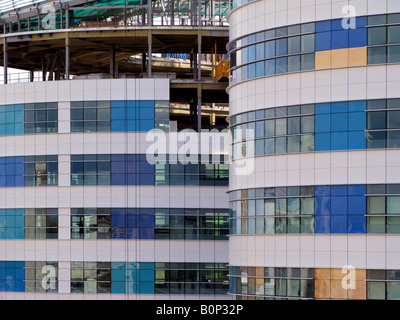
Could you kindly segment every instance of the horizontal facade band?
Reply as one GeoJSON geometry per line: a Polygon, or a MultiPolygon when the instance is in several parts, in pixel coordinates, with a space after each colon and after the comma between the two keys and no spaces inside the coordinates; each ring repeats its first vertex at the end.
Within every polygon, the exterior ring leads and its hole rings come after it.
{"type": "Polygon", "coordinates": [[[132,207],[151,208],[155,207],[162,208],[170,207],[177,208],[206,208],[224,205],[228,208],[228,202],[227,187],[195,187],[184,186],[180,187],[156,186],[96,186],[52,187],[44,186],[38,187],[0,188],[0,200],[4,208],[69,208],[73,207],[78,208],[89,208],[98,207],[109,208],[132,207]]]}
{"type": "Polygon", "coordinates": [[[365,150],[363,151],[340,151],[305,153],[301,154],[281,155],[258,157],[234,161],[230,166],[230,190],[246,189],[251,188],[297,186],[330,185],[363,184],[385,184],[398,183],[400,180],[400,173],[398,160],[400,156],[400,150],[365,150]]]}
{"type": "Polygon", "coordinates": [[[239,113],[277,107],[295,105],[347,101],[382,99],[390,99],[399,98],[399,93],[397,89],[400,82],[400,65],[386,65],[384,66],[377,66],[342,68],[329,70],[310,71],[269,77],[247,81],[233,86],[229,88],[230,101],[230,116],[235,115],[239,113]]]}
{"type": "Polygon", "coordinates": [[[229,16],[230,32],[230,38],[234,39],[244,35],[269,28],[282,27],[282,26],[334,19],[340,19],[344,18],[343,7],[349,4],[355,8],[355,16],[373,15],[389,13],[395,13],[400,11],[400,4],[395,0],[386,0],[382,1],[378,0],[354,0],[349,3],[338,0],[327,1],[323,2],[316,0],[307,1],[307,6],[297,0],[296,2],[275,0],[265,0],[263,1],[238,1],[238,5],[248,2],[250,3],[238,7],[232,11],[229,16]]]}
{"type": "Polygon", "coordinates": [[[359,269],[397,269],[400,264],[398,243],[400,239],[400,235],[266,235],[264,236],[230,236],[230,243],[229,264],[233,266],[276,267],[305,268],[342,268],[347,265],[351,265],[359,269]]]}
{"type": "Polygon", "coordinates": [[[228,241],[206,241],[178,240],[92,240],[88,239],[82,240],[0,240],[0,261],[7,261],[92,261],[117,262],[125,261],[126,262],[160,262],[227,263],[228,259],[228,241]]]}

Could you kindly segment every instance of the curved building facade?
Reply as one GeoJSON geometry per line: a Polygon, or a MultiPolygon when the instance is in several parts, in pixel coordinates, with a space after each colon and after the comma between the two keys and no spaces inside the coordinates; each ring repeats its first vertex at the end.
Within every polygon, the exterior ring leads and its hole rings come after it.
{"type": "MultiPolygon", "coordinates": [[[[2,53],[0,63],[4,68],[4,80],[0,88],[0,297],[4,299],[227,299],[228,283],[228,166],[225,162],[226,150],[216,148],[202,149],[199,140],[191,151],[191,162],[181,162],[178,153],[182,129],[222,129],[226,127],[227,83],[217,82],[211,75],[211,62],[202,56],[224,51],[228,36],[224,11],[227,3],[223,1],[204,1],[199,4],[221,8],[216,12],[190,6],[190,1],[170,2],[167,10],[157,1],[101,1],[62,0],[56,3],[52,1],[3,1],[0,7],[0,40],[2,53]],[[157,150],[157,156],[163,155],[162,161],[154,162],[154,141],[148,133],[156,129],[163,142],[157,150]],[[12,77],[10,67],[28,71],[27,79],[12,77]],[[197,20],[197,9],[205,21],[197,20]]],[[[210,137],[215,140],[222,139],[225,133],[215,132],[210,137]]]]}
{"type": "Polygon", "coordinates": [[[230,32],[229,44],[231,81],[229,89],[232,164],[230,170],[230,294],[236,299],[400,299],[400,290],[397,280],[400,269],[399,251],[400,235],[400,169],[398,161],[400,154],[400,5],[396,0],[340,1],[297,1],[261,0],[240,2],[229,14],[230,32]]]}

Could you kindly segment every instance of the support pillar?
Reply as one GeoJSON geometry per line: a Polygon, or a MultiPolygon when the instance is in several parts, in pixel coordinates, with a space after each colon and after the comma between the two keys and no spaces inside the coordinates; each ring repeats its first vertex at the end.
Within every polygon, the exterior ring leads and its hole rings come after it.
{"type": "Polygon", "coordinates": [[[3,49],[4,69],[4,84],[7,84],[8,82],[8,49],[7,38],[4,38],[3,43],[3,49]]]}
{"type": "Polygon", "coordinates": [[[114,79],[115,77],[115,48],[111,48],[110,51],[110,79],[114,79]]]}
{"type": "Polygon", "coordinates": [[[70,78],[70,43],[68,35],[67,36],[65,44],[66,48],[65,59],[65,76],[66,80],[69,80],[70,78]]]}
{"type": "Polygon", "coordinates": [[[149,31],[148,42],[148,77],[151,78],[152,78],[152,35],[151,31],[149,31]]]}

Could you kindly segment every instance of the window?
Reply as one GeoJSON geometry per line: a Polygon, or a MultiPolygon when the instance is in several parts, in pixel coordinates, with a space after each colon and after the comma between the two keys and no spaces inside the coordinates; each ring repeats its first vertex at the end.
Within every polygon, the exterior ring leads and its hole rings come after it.
{"type": "Polygon", "coordinates": [[[90,293],[94,294],[99,293],[111,293],[111,262],[71,262],[71,293],[90,293]]]}
{"type": "Polygon", "coordinates": [[[71,102],[71,132],[107,132],[111,131],[111,112],[110,108],[111,104],[109,101],[87,101],[85,102],[71,102]]]}
{"type": "Polygon", "coordinates": [[[111,209],[103,208],[83,208],[79,209],[75,208],[71,208],[71,239],[111,239],[111,209]]]}
{"type": "Polygon", "coordinates": [[[25,261],[25,292],[43,292],[54,293],[58,292],[58,262],[25,261]],[[49,279],[44,282],[45,277],[49,279]],[[48,276],[51,275],[51,277],[48,276]]]}
{"type": "Polygon", "coordinates": [[[25,175],[24,173],[25,181],[25,186],[58,186],[58,156],[27,156],[24,161],[25,167],[25,175]]]}
{"type": "Polygon", "coordinates": [[[58,239],[58,209],[25,209],[25,239],[58,239]]]}
{"type": "Polygon", "coordinates": [[[25,134],[42,133],[51,133],[58,132],[58,103],[36,103],[34,104],[29,104],[25,105],[25,109],[24,113],[25,117],[24,122],[24,130],[25,134]]]}

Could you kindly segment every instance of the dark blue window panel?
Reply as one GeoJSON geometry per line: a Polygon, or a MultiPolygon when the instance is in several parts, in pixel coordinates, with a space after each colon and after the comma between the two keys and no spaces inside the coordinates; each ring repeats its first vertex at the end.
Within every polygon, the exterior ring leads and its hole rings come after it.
{"type": "Polygon", "coordinates": [[[111,218],[111,226],[112,228],[121,227],[126,227],[127,219],[128,218],[124,215],[112,215],[111,218]]]}
{"type": "Polygon", "coordinates": [[[139,231],[139,238],[142,239],[154,239],[154,228],[140,228],[139,231]]]}
{"type": "Polygon", "coordinates": [[[319,21],[315,23],[315,32],[318,33],[322,32],[331,31],[331,21],[329,20],[325,20],[327,21],[319,21]]]}
{"type": "Polygon", "coordinates": [[[365,16],[361,17],[357,17],[356,20],[356,28],[359,29],[365,28],[367,25],[367,17],[365,16]]]}
{"type": "Polygon", "coordinates": [[[126,167],[126,162],[115,161],[111,161],[111,173],[114,174],[121,174],[126,173],[127,168],[126,167]]]}
{"type": "Polygon", "coordinates": [[[358,47],[363,47],[367,46],[367,28],[363,28],[359,29],[350,29],[349,32],[349,48],[358,47]]]}
{"type": "Polygon", "coordinates": [[[335,234],[333,233],[346,234],[347,232],[347,216],[331,216],[330,223],[330,233],[335,234]]]}
{"type": "Polygon", "coordinates": [[[331,137],[330,133],[316,133],[315,136],[315,151],[329,151],[331,148],[331,142],[330,144],[331,137]]]}
{"type": "Polygon", "coordinates": [[[140,131],[144,132],[147,131],[154,129],[154,120],[141,120],[139,124],[140,126],[139,132],[140,131]]]}
{"type": "Polygon", "coordinates": [[[127,224],[128,228],[137,228],[139,225],[139,216],[137,215],[128,214],[127,219],[127,224]]]}
{"type": "Polygon", "coordinates": [[[140,185],[154,185],[155,183],[155,175],[153,174],[140,174],[139,178],[140,180],[140,185]]]}
{"type": "Polygon", "coordinates": [[[343,132],[348,131],[348,114],[346,113],[333,113],[331,116],[331,131],[334,132],[343,132]]]}
{"type": "Polygon", "coordinates": [[[139,175],[137,174],[127,174],[127,185],[139,185],[140,183],[139,175]]]}
{"type": "Polygon", "coordinates": [[[8,175],[4,178],[6,178],[6,181],[5,186],[8,187],[15,187],[15,178],[14,176],[10,176],[8,175]]]}
{"type": "Polygon", "coordinates": [[[139,107],[142,108],[153,108],[155,107],[155,103],[154,100],[143,100],[139,101],[139,107]]]}
{"type": "Polygon", "coordinates": [[[138,293],[141,294],[154,294],[154,282],[139,282],[138,285],[138,293]]]}
{"type": "Polygon", "coordinates": [[[111,185],[126,185],[127,183],[127,175],[125,174],[113,174],[112,172],[111,177],[111,185]]]}
{"type": "Polygon", "coordinates": [[[287,38],[283,39],[276,40],[276,56],[280,56],[288,54],[287,53],[287,38]]]}
{"type": "Polygon", "coordinates": [[[347,196],[348,190],[348,186],[346,185],[332,185],[331,188],[331,196],[347,196]]]}
{"type": "Polygon", "coordinates": [[[348,102],[334,102],[336,103],[331,103],[331,113],[343,113],[348,112],[348,102]]]}
{"type": "Polygon", "coordinates": [[[127,160],[128,159],[126,154],[115,154],[111,155],[111,159],[112,163],[113,161],[120,162],[126,162],[127,160]]]}
{"type": "Polygon", "coordinates": [[[366,142],[365,131],[351,131],[353,132],[349,132],[349,134],[348,149],[353,150],[367,149],[366,148],[366,142]]]}
{"type": "Polygon", "coordinates": [[[348,233],[352,233],[352,234],[356,233],[360,233],[361,234],[366,233],[366,217],[361,215],[349,215],[348,218],[348,233]]]}
{"type": "Polygon", "coordinates": [[[363,101],[349,101],[348,106],[348,111],[351,112],[365,111],[367,107],[367,104],[365,100],[363,101]]]}
{"type": "Polygon", "coordinates": [[[129,120],[129,118],[126,122],[126,127],[127,131],[133,132],[138,130],[138,125],[136,124],[136,120],[129,120]]]}
{"type": "Polygon", "coordinates": [[[112,276],[111,287],[111,293],[114,294],[125,294],[126,292],[125,282],[123,281],[114,281],[113,277],[112,276]]]}
{"type": "Polygon", "coordinates": [[[348,214],[351,215],[365,215],[366,213],[366,198],[363,196],[349,196],[348,199],[348,214]]]}
{"type": "Polygon", "coordinates": [[[126,111],[127,110],[123,107],[113,107],[112,105],[111,112],[111,120],[125,120],[127,116],[126,111]]]}
{"type": "Polygon", "coordinates": [[[315,200],[315,215],[330,215],[331,209],[331,198],[329,197],[316,197],[315,200]]]}
{"type": "Polygon", "coordinates": [[[143,120],[154,120],[155,115],[154,114],[154,109],[150,108],[141,108],[140,111],[140,119],[143,120]]]}
{"type": "Polygon", "coordinates": [[[111,131],[114,132],[120,132],[127,131],[126,128],[126,121],[124,120],[112,120],[111,123],[111,131]]]}
{"type": "Polygon", "coordinates": [[[140,228],[154,228],[154,216],[150,215],[141,215],[140,218],[140,228]]]}
{"type": "Polygon", "coordinates": [[[315,195],[316,197],[321,196],[330,196],[331,194],[331,186],[315,186],[315,195]]]}
{"type": "Polygon", "coordinates": [[[366,185],[349,185],[348,188],[348,195],[351,196],[358,196],[356,195],[364,196],[366,193],[366,185]]]}
{"type": "Polygon", "coordinates": [[[342,30],[338,31],[332,31],[332,49],[339,49],[348,48],[349,46],[349,31],[347,30],[342,30]]]}
{"type": "Polygon", "coordinates": [[[315,115],[315,133],[326,132],[330,132],[331,130],[331,115],[329,114],[319,114],[315,115]]]}
{"type": "Polygon", "coordinates": [[[342,30],[344,29],[342,24],[343,20],[344,19],[333,19],[335,20],[331,20],[331,30],[342,30]]]}
{"type": "Polygon", "coordinates": [[[138,228],[127,228],[127,239],[139,239],[139,233],[138,228]]]}
{"type": "Polygon", "coordinates": [[[122,108],[122,109],[126,108],[126,101],[111,101],[111,106],[112,110],[114,108],[122,108]]]}
{"type": "Polygon", "coordinates": [[[364,112],[352,112],[348,114],[348,130],[351,131],[358,131],[362,130],[362,131],[366,130],[366,113],[364,112]]]}
{"type": "Polygon", "coordinates": [[[155,165],[153,165],[147,162],[141,161],[139,163],[139,172],[142,173],[154,173],[155,167],[155,165]]]}
{"type": "Polygon", "coordinates": [[[315,114],[330,114],[331,112],[331,104],[329,103],[320,103],[315,105],[315,114]]]}
{"type": "Polygon", "coordinates": [[[347,150],[348,148],[348,133],[346,132],[332,132],[331,135],[331,150],[347,150]]]}
{"type": "Polygon", "coordinates": [[[332,45],[331,32],[324,32],[320,33],[317,33],[315,37],[316,44],[315,46],[315,50],[318,51],[323,51],[330,50],[332,49],[332,45]]]}
{"type": "Polygon", "coordinates": [[[326,233],[324,234],[330,233],[330,216],[316,216],[315,219],[315,233],[326,233]]]}
{"type": "Polygon", "coordinates": [[[347,215],[348,206],[347,205],[347,196],[334,196],[332,197],[331,198],[331,215],[347,215]]]}

